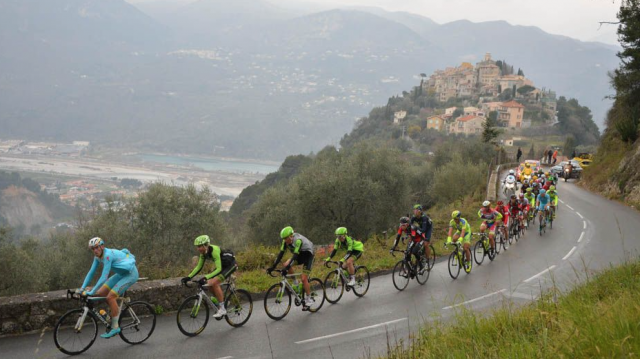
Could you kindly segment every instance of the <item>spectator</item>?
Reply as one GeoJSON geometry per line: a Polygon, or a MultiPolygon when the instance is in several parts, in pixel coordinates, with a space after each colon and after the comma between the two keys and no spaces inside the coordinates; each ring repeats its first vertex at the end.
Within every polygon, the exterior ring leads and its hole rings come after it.
{"type": "Polygon", "coordinates": [[[571,156],[571,160],[572,159],[576,157],[576,153],[574,149],[571,156]]]}
{"type": "Polygon", "coordinates": [[[517,162],[520,163],[520,159],[522,155],[522,151],[520,147],[519,146],[517,153],[517,162]]]}
{"type": "Polygon", "coordinates": [[[553,153],[553,165],[555,165],[557,161],[558,150],[555,150],[553,153]]]}
{"type": "Polygon", "coordinates": [[[547,160],[547,164],[551,164],[551,160],[553,153],[553,152],[550,148],[547,153],[548,158],[547,160]]]}

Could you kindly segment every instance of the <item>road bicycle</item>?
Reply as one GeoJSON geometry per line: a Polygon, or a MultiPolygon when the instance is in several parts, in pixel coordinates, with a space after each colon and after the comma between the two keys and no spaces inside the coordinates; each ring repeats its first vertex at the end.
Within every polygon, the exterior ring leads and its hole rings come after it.
{"type": "Polygon", "coordinates": [[[542,236],[543,232],[546,233],[547,215],[544,213],[548,211],[538,211],[540,210],[536,211],[539,213],[539,235],[542,236]]]}
{"type": "Polygon", "coordinates": [[[496,254],[499,254],[501,250],[501,247],[504,251],[508,250],[508,242],[506,238],[505,237],[505,229],[504,224],[501,224],[496,226],[495,231],[495,236],[494,240],[495,244],[495,250],[496,254]]]}
{"type": "MultiPolygon", "coordinates": [[[[459,275],[461,268],[464,268],[465,273],[469,274],[471,272],[473,260],[471,258],[467,261],[465,250],[464,252],[463,246],[460,239],[456,242],[451,242],[455,247],[454,251],[449,255],[448,264],[449,273],[452,278],[456,279],[459,275]]],[[[445,243],[445,248],[447,245],[445,243]]]]}
{"type": "Polygon", "coordinates": [[[395,287],[398,291],[403,291],[407,286],[411,278],[412,280],[414,277],[419,284],[424,285],[428,281],[430,273],[429,262],[425,258],[421,247],[419,251],[421,254],[419,260],[422,262],[421,267],[418,263],[416,258],[410,253],[410,249],[404,250],[392,249],[391,255],[395,257],[394,251],[403,253],[403,258],[395,264],[392,274],[392,280],[395,287]]]}
{"type": "MultiPolygon", "coordinates": [[[[107,297],[93,297],[67,290],[67,299],[80,300],[81,308],[70,310],[60,317],[54,328],[54,341],[57,348],[64,353],[70,355],[75,355],[83,353],[92,346],[98,334],[99,324],[105,325],[105,332],[112,331],[108,310],[96,308],[98,302],[104,301],[107,297]]],[[[147,340],[152,334],[156,325],[156,313],[151,304],[143,301],[131,301],[124,295],[118,298],[119,306],[119,325],[121,329],[119,335],[122,340],[130,344],[139,344],[147,340]]]]}
{"type": "Polygon", "coordinates": [[[370,283],[370,275],[368,269],[364,266],[355,266],[355,286],[348,286],[349,278],[347,277],[345,269],[342,268],[341,262],[335,261],[326,261],[325,266],[330,269],[330,264],[334,264],[336,268],[327,274],[324,284],[326,300],[330,303],[335,304],[341,299],[345,290],[348,292],[353,289],[354,294],[359,297],[363,296],[367,293],[370,283]]]}
{"type": "MultiPolygon", "coordinates": [[[[281,320],[289,313],[293,299],[296,306],[303,305],[303,310],[307,310],[312,313],[317,312],[322,306],[325,300],[325,292],[323,282],[318,278],[309,278],[308,282],[310,287],[310,295],[313,299],[313,303],[305,303],[303,296],[304,291],[302,282],[294,286],[289,282],[288,278],[297,277],[302,275],[302,273],[287,274],[283,274],[279,271],[274,271],[279,273],[282,278],[280,282],[273,285],[267,290],[264,299],[264,306],[266,314],[274,320],[281,320]]],[[[267,273],[274,278],[278,276],[273,274],[274,270],[267,273]]]]}
{"type": "Polygon", "coordinates": [[[548,217],[549,228],[552,229],[553,229],[553,224],[555,212],[555,207],[553,206],[549,206],[548,214],[547,218],[548,217]]]}
{"type": "MultiPolygon", "coordinates": [[[[190,282],[198,284],[198,293],[187,298],[183,301],[179,307],[176,317],[177,324],[180,332],[187,336],[192,337],[201,333],[207,325],[210,317],[210,310],[214,310],[214,314],[219,311],[218,300],[213,296],[210,298],[205,289],[210,286],[207,284],[201,285],[198,281],[193,280],[190,282]]],[[[220,285],[224,287],[224,303],[227,313],[224,317],[228,324],[234,327],[239,327],[245,324],[251,316],[253,307],[252,297],[248,291],[236,288],[234,276],[229,276],[225,282],[220,285]]],[[[192,288],[188,283],[183,283],[186,287],[192,288]]],[[[222,320],[223,317],[217,318],[213,317],[217,320],[222,320]]]]}
{"type": "Polygon", "coordinates": [[[486,233],[473,233],[473,235],[481,237],[474,246],[474,259],[477,265],[481,265],[483,262],[486,255],[490,260],[493,261],[496,255],[495,250],[491,248],[489,239],[486,233]]]}
{"type": "Polygon", "coordinates": [[[520,228],[521,228],[518,214],[514,215],[512,214],[510,218],[509,229],[509,240],[508,238],[509,245],[512,245],[515,238],[516,243],[519,239],[520,233],[520,228]]]}

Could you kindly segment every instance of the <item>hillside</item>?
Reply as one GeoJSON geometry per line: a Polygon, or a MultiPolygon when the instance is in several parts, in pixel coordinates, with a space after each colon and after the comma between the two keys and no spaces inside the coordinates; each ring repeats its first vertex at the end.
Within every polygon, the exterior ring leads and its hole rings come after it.
{"type": "Polygon", "coordinates": [[[288,155],[316,151],[328,143],[335,143],[354,126],[354,121],[391,95],[416,85],[420,74],[463,61],[478,62],[486,51],[528,69],[527,77],[571,97],[578,97],[593,110],[595,122],[601,123],[608,102],[601,99],[609,92],[606,73],[617,65],[612,47],[550,35],[535,28],[513,26],[503,22],[493,23],[458,22],[440,25],[427,18],[405,13],[392,13],[377,9],[323,11],[302,16],[258,0],[235,1],[201,0],[151,18],[123,0],[99,1],[95,0],[29,1],[10,0],[0,3],[0,47],[0,65],[5,71],[0,80],[0,125],[3,137],[38,140],[51,139],[63,141],[90,139],[98,145],[158,152],[202,153],[237,157],[283,159],[288,155]],[[279,139],[282,132],[289,133],[286,145],[279,139]]]}

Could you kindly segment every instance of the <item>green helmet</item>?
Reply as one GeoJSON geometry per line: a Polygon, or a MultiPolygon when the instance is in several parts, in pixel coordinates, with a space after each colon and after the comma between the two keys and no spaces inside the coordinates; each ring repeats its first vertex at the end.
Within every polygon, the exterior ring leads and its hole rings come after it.
{"type": "Polygon", "coordinates": [[[415,204],[413,207],[414,210],[417,210],[415,209],[422,211],[423,209],[422,205],[418,204],[415,204]]]}
{"type": "Polygon", "coordinates": [[[529,186],[526,190],[526,192],[532,192],[532,188],[530,187],[529,186]]]}
{"type": "Polygon", "coordinates": [[[551,185],[549,189],[551,191],[555,191],[556,189],[555,185],[551,185]]]}
{"type": "Polygon", "coordinates": [[[291,226],[287,226],[281,230],[280,235],[281,238],[284,239],[288,237],[294,233],[294,231],[292,227],[291,226]]]}
{"type": "Polygon", "coordinates": [[[198,246],[206,244],[208,245],[210,242],[210,237],[207,235],[200,235],[202,236],[198,236],[195,240],[193,245],[198,246]]]}
{"type": "Polygon", "coordinates": [[[453,210],[451,217],[452,215],[452,219],[460,218],[461,214],[460,211],[456,210],[454,212],[453,210]]]}
{"type": "Polygon", "coordinates": [[[340,227],[336,229],[335,234],[338,235],[346,235],[347,233],[347,228],[345,227],[340,227]]]}

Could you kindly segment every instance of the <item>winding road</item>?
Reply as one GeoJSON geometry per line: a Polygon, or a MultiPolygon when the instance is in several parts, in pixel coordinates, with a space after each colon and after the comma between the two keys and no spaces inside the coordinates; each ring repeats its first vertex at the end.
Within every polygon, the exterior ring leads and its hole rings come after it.
{"type": "MultiPolygon", "coordinates": [[[[187,338],[178,331],[174,314],[160,316],[156,330],[150,339],[141,345],[131,346],[116,338],[107,341],[99,338],[93,346],[81,356],[95,358],[253,358],[281,358],[290,357],[327,358],[357,358],[384,354],[388,343],[393,345],[423,325],[433,321],[451,319],[462,306],[481,311],[501,306],[506,301],[522,304],[537,298],[542,291],[554,283],[562,289],[568,289],[584,278],[585,274],[634,257],[640,246],[640,214],[625,206],[584,190],[572,183],[561,182],[558,186],[560,197],[558,216],[553,229],[538,237],[537,230],[530,230],[506,252],[501,252],[492,263],[487,258],[481,266],[475,265],[471,274],[461,273],[457,280],[452,280],[448,273],[446,261],[439,261],[434,268],[426,285],[422,287],[412,280],[404,292],[398,292],[393,286],[390,274],[372,278],[369,292],[361,299],[348,292],[337,305],[326,303],[317,314],[308,314],[295,307],[284,320],[276,322],[266,316],[261,301],[254,301],[254,313],[245,327],[235,329],[222,322],[213,321],[198,337],[187,338]]],[[[55,348],[51,330],[40,333],[0,339],[0,356],[4,358],[62,358],[67,357],[55,348]]]]}

